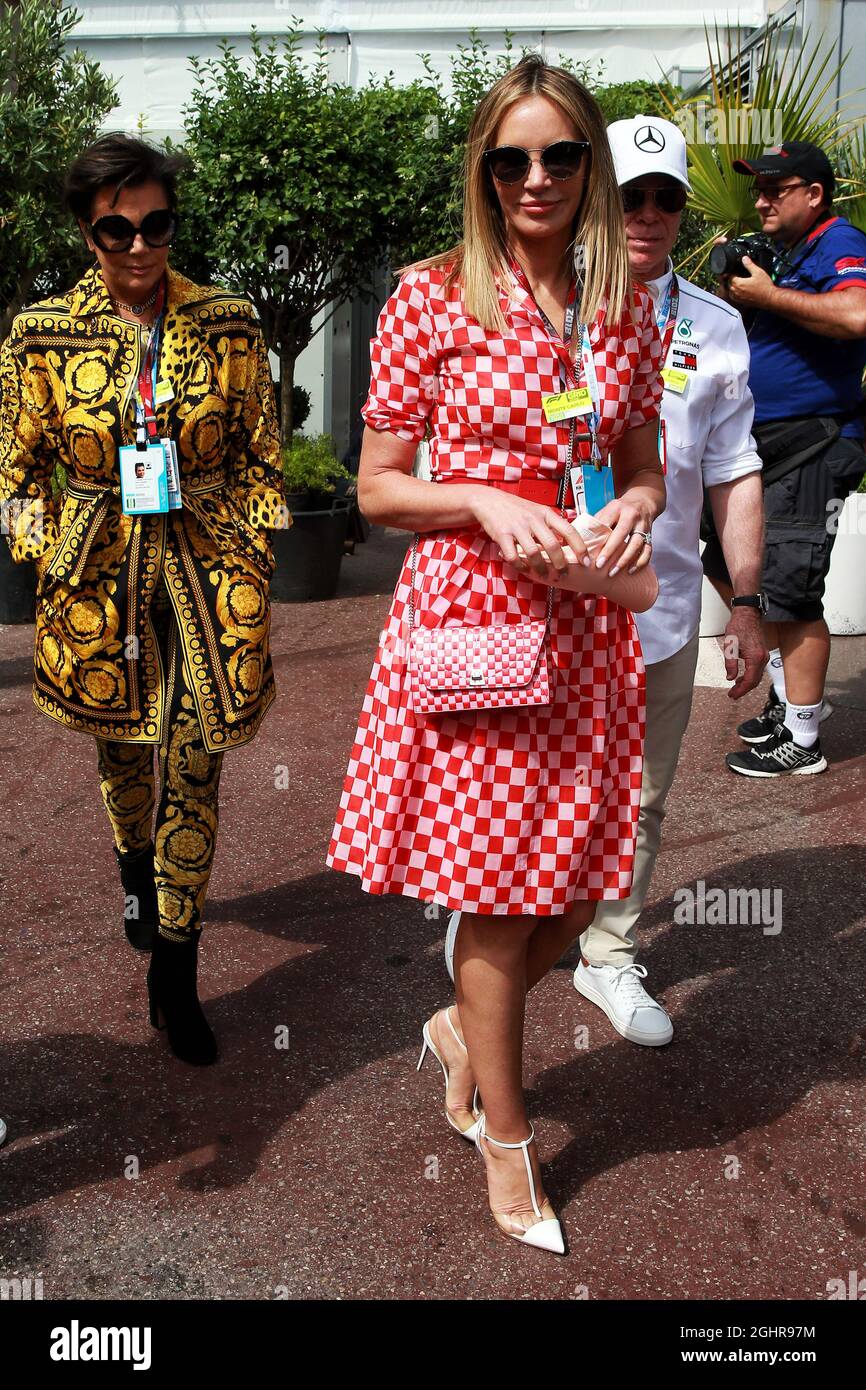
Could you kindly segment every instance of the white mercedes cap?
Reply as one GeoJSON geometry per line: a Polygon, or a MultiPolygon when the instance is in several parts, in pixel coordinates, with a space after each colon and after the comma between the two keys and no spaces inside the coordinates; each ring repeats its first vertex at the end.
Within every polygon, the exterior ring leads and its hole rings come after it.
{"type": "Polygon", "coordinates": [[[675,124],[655,116],[638,115],[632,118],[616,121],[607,126],[607,130],[616,169],[617,182],[621,186],[643,175],[654,173],[670,175],[690,190],[687,174],[687,154],[685,136],[675,124]]]}

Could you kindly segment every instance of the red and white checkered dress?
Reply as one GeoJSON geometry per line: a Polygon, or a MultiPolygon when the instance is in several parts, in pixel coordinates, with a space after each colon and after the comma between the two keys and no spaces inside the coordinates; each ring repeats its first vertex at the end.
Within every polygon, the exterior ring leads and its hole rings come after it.
{"type": "MultiPolygon", "coordinates": [[[[408,709],[405,662],[411,554],[408,549],[366,690],[326,863],[356,876],[370,893],[399,893],[452,908],[486,914],[562,915],[576,899],[618,899],[629,895],[641,784],[644,722],[644,668],[633,616],[612,602],[555,590],[550,635],[551,705],[420,717],[408,709]]],[[[408,272],[382,310],[371,346],[372,384],[362,413],[368,425],[417,444],[430,421],[431,472],[437,481],[468,475],[479,481],[561,476],[566,466],[569,424],[547,425],[541,396],[560,390],[559,359],[566,346],[549,334],[525,280],[500,291],[509,326],[503,334],[482,329],[464,310],[458,286],[446,293],[442,267],[408,272]]],[[[441,530],[421,534],[417,553],[416,624],[441,625],[545,619],[548,588],[505,563],[496,544],[481,531],[441,530]]],[[[602,310],[590,332],[601,400],[600,445],[607,449],[624,431],[653,420],[659,408],[661,347],[648,294],[637,287],[634,320],[626,309],[616,330],[605,327],[602,310]]]]}

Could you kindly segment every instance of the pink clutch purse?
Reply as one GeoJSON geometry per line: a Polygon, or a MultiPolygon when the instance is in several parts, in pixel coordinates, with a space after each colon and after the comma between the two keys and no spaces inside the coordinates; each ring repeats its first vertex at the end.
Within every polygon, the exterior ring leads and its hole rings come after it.
{"type": "Polygon", "coordinates": [[[550,703],[547,639],[552,609],[553,587],[549,591],[545,621],[494,624],[454,624],[442,627],[415,627],[415,594],[418,534],[412,546],[408,655],[409,706],[415,713],[424,715],[530,706],[544,706],[550,703]]]}
{"type": "Polygon", "coordinates": [[[411,707],[415,713],[432,714],[550,704],[550,692],[546,647],[547,621],[490,625],[457,625],[438,628],[419,628],[409,632],[409,683],[411,707]]]}
{"type": "MultiPolygon", "coordinates": [[[[569,546],[563,550],[571,565],[565,576],[550,585],[545,621],[415,628],[415,591],[418,535],[412,547],[408,656],[409,706],[415,714],[431,715],[480,710],[549,705],[550,693],[547,645],[554,587],[599,594],[637,613],[650,608],[658,595],[658,579],[649,565],[632,577],[625,572],[612,579],[594,568],[583,567],[569,546]]],[[[612,529],[588,515],[578,515],[573,524],[592,555],[598,553],[612,529]]]]}

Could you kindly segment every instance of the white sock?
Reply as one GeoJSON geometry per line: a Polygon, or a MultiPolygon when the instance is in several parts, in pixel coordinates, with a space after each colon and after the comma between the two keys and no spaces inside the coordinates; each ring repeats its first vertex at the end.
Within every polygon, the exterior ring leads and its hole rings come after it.
{"type": "Polygon", "coordinates": [[[771,677],[773,685],[782,703],[786,702],[785,678],[781,651],[777,648],[770,651],[767,670],[771,677]]]}
{"type": "Polygon", "coordinates": [[[822,705],[822,700],[813,705],[800,705],[787,702],[784,723],[791,733],[796,744],[801,747],[807,748],[813,746],[817,740],[819,731],[819,718],[822,705]]]}

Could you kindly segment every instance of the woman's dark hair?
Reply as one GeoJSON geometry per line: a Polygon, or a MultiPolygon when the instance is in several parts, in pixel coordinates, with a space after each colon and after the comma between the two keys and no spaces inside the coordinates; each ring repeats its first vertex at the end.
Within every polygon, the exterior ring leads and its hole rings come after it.
{"type": "Polygon", "coordinates": [[[89,222],[93,199],[100,188],[116,185],[118,189],[140,185],[153,179],[163,185],[170,209],[176,210],[176,177],[189,161],[181,154],[168,155],[140,140],[120,132],[111,132],[99,138],[82,152],[69,167],[64,180],[63,197],[65,206],[77,218],[89,222]]]}

